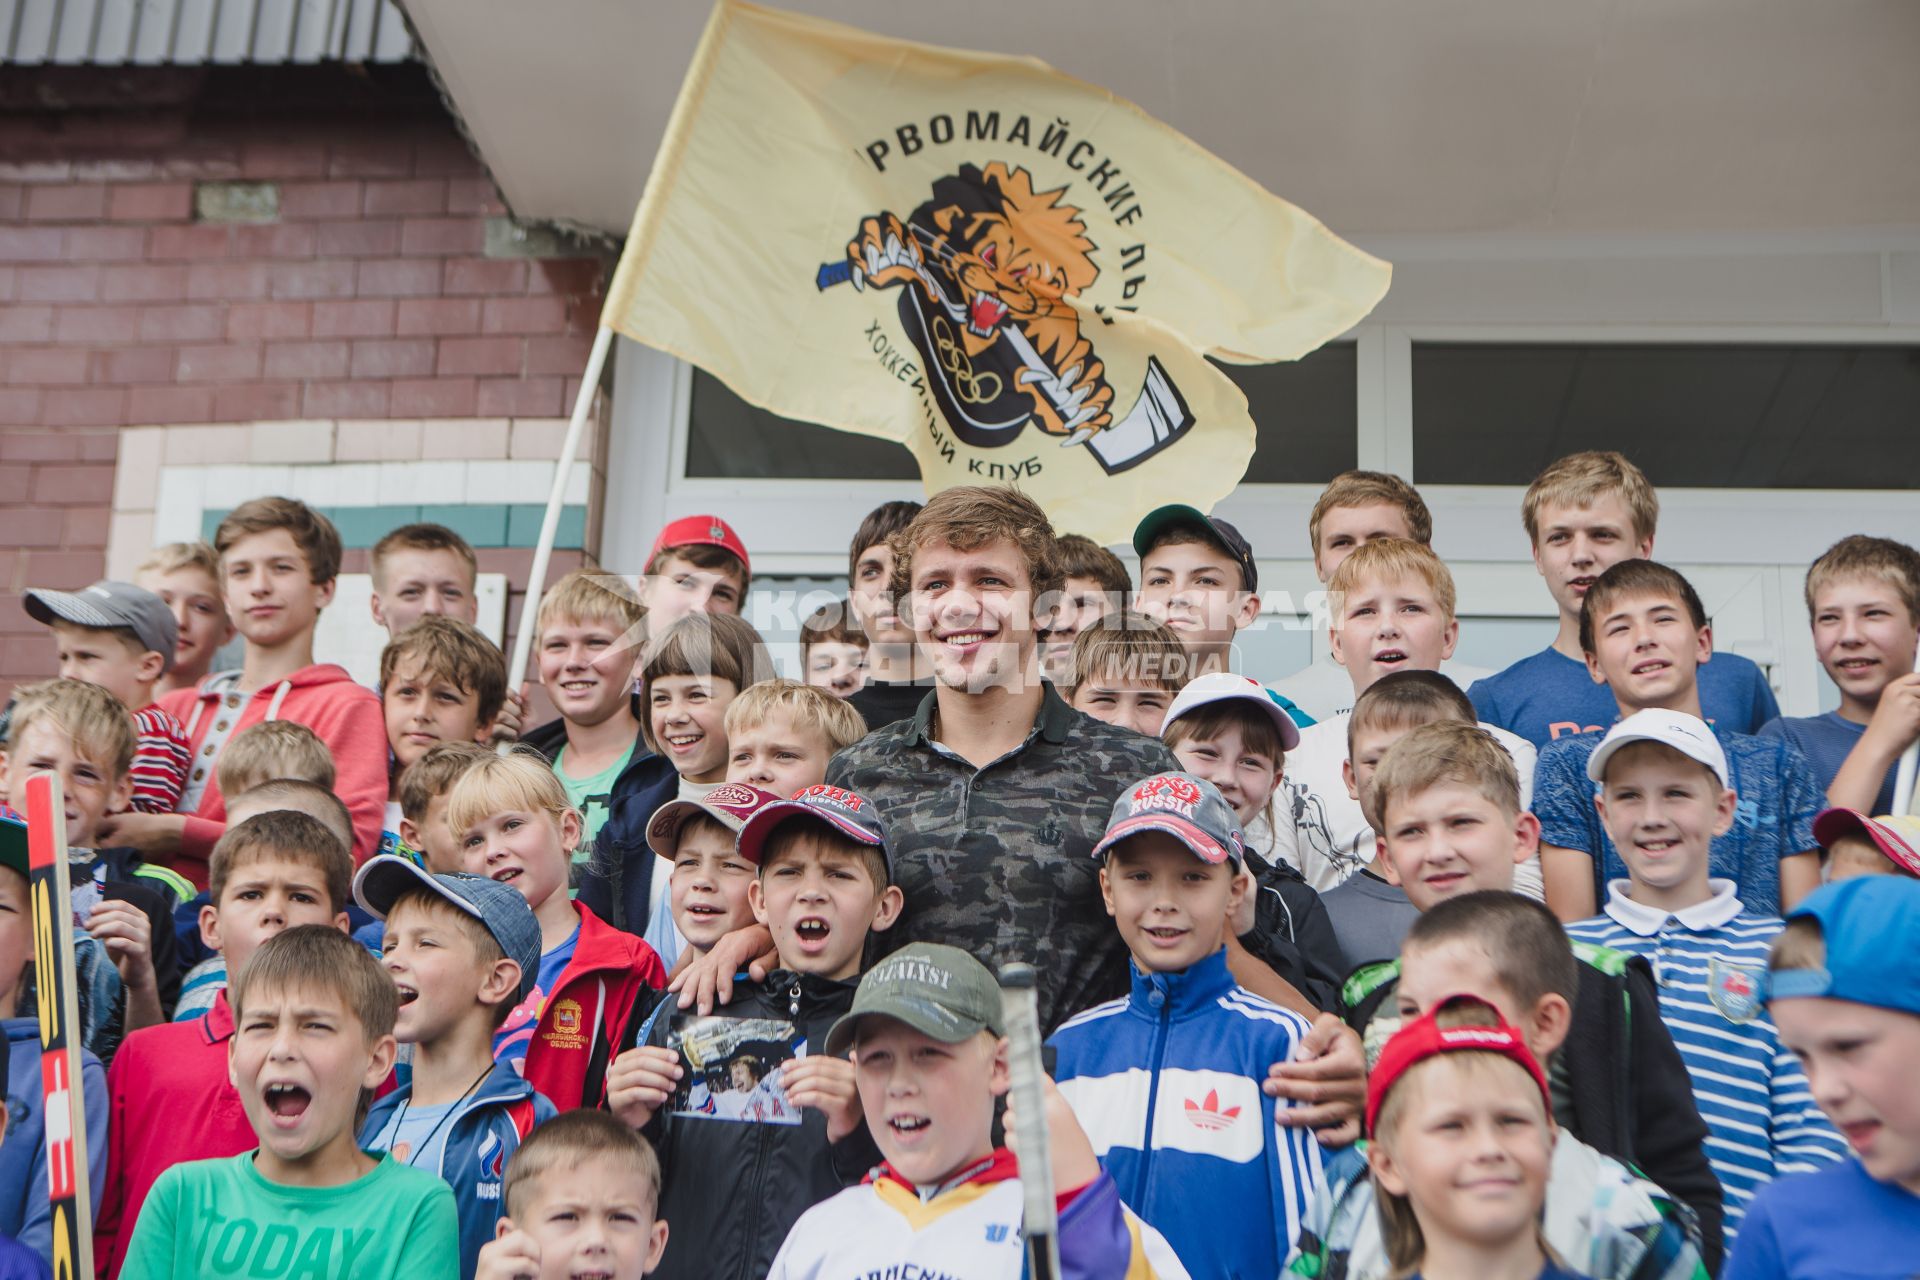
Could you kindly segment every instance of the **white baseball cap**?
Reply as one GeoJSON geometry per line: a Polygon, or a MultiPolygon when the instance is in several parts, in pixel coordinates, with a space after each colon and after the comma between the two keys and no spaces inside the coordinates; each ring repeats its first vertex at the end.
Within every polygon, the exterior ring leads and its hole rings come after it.
{"type": "Polygon", "coordinates": [[[1587,772],[1590,780],[1603,782],[1607,763],[1620,748],[1636,742],[1656,742],[1666,745],[1710,769],[1724,788],[1732,785],[1724,750],[1711,729],[1703,720],[1687,713],[1650,707],[1637,712],[1614,724],[1589,758],[1587,772]]]}
{"type": "Polygon", "coordinates": [[[1173,722],[1202,706],[1226,700],[1243,700],[1255,705],[1273,720],[1283,751],[1293,751],[1300,741],[1300,729],[1276,694],[1258,681],[1246,676],[1227,672],[1217,672],[1198,677],[1185,686],[1176,697],[1165,716],[1161,729],[1162,736],[1173,722]]]}

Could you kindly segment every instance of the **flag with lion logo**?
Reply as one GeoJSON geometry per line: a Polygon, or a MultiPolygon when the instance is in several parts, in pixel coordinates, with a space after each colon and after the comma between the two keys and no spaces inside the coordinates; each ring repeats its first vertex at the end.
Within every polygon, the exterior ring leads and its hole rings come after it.
{"type": "MultiPolygon", "coordinates": [[[[1256,444],[1245,397],[1205,356],[1245,364],[1298,358],[1359,322],[1386,292],[1390,269],[1133,105],[1030,58],[963,52],[890,39],[814,18],[720,0],[693,58],[611,288],[602,323],[709,370],[746,400],[778,414],[897,441],[912,449],[929,492],[957,484],[1011,482],[1036,497],[1061,529],[1124,542],[1143,513],[1173,499],[1208,509],[1239,483],[1256,444]]],[[[1270,446],[1285,447],[1286,424],[1270,423],[1270,446]]]]}

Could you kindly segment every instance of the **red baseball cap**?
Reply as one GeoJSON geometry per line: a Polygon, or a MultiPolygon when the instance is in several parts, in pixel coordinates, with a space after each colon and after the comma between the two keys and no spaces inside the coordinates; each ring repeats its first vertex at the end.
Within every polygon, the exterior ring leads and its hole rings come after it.
{"type": "Polygon", "coordinates": [[[709,545],[724,548],[736,556],[747,573],[751,574],[750,560],[744,543],[734,529],[718,516],[705,514],[684,517],[671,522],[663,528],[654,543],[648,557],[649,563],[665,549],[690,545],[709,545]]]}
{"type": "Polygon", "coordinates": [[[1553,1112],[1546,1075],[1518,1032],[1495,1013],[1493,1025],[1471,1025],[1443,1028],[1435,1021],[1439,1012],[1463,1000],[1485,1005],[1483,998],[1463,993],[1447,997],[1419,1017],[1407,1023],[1387,1041],[1367,1080],[1366,1133],[1372,1137],[1380,1109],[1394,1084],[1415,1065],[1437,1055],[1452,1052],[1488,1052],[1507,1057],[1525,1068],[1540,1090],[1548,1115],[1553,1112]]]}
{"type": "Polygon", "coordinates": [[[1861,811],[1844,808],[1829,808],[1816,815],[1811,826],[1815,840],[1824,851],[1843,836],[1854,834],[1865,835],[1889,859],[1910,874],[1920,878],[1920,817],[1890,815],[1874,818],[1861,811]]]}

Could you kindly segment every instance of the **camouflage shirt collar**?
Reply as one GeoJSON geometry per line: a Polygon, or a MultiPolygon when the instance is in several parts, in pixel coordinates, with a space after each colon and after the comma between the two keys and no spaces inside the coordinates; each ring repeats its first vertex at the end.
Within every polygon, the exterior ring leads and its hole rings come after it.
{"type": "MultiPolygon", "coordinates": [[[[1060,695],[1052,682],[1043,679],[1043,700],[1034,727],[1027,740],[1031,742],[1036,733],[1051,744],[1058,745],[1066,741],[1077,714],[1060,695]]],[[[930,690],[922,701],[914,719],[914,741],[932,745],[931,731],[937,704],[937,690],[930,690]]]]}

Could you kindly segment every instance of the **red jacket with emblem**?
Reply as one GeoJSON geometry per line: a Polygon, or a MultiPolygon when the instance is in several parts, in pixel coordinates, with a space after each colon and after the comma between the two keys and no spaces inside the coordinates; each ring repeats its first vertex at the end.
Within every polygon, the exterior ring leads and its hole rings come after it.
{"type": "Polygon", "coordinates": [[[168,1168],[183,1161],[233,1156],[257,1147],[258,1141],[229,1076],[229,1044],[235,1025],[224,989],[203,1018],[140,1029],[126,1036],[109,1070],[108,1174],[105,1191],[95,1217],[95,1261],[100,1276],[115,1277],[122,1266],[138,1214],[156,1179],[168,1168]]]}
{"type": "Polygon", "coordinates": [[[574,954],[547,998],[526,1055],[522,1076],[561,1111],[600,1104],[604,1100],[606,1067],[620,1042],[642,992],[663,988],[667,975],[658,954],[645,941],[608,925],[583,904],[575,903],[581,923],[574,954]]]}

